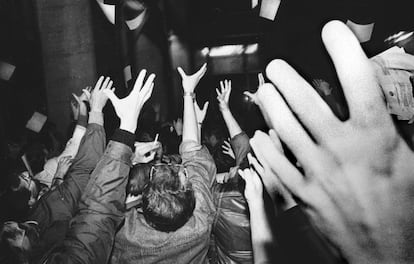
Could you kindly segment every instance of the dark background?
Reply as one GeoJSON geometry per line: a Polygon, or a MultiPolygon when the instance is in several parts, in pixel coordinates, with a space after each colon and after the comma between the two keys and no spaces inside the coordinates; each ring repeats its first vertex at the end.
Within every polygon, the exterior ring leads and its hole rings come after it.
{"type": "MultiPolygon", "coordinates": [[[[264,128],[264,124],[256,108],[241,95],[243,90],[255,91],[257,84],[257,72],[263,72],[267,63],[274,58],[283,58],[292,65],[307,79],[321,78],[333,83],[337,82],[331,63],[323,47],[320,36],[321,29],[326,22],[332,19],[345,20],[350,19],[357,23],[376,22],[371,40],[362,46],[370,57],[385,49],[383,40],[388,36],[401,30],[412,30],[414,25],[410,0],[379,1],[355,0],[348,1],[340,0],[282,0],[275,22],[258,17],[259,9],[250,9],[251,1],[237,0],[165,0],[152,3],[158,5],[163,15],[159,22],[163,26],[166,40],[170,34],[177,35],[190,49],[190,68],[195,69],[206,59],[215,70],[210,70],[198,89],[198,100],[200,105],[207,100],[211,102],[207,121],[213,123],[220,119],[217,110],[214,90],[222,78],[230,78],[233,82],[233,96],[231,100],[231,106],[242,125],[250,134],[257,128],[264,128]],[[227,58],[227,62],[206,58],[197,57],[198,52],[205,47],[211,47],[229,44],[249,44],[258,42],[259,50],[249,58],[227,58]],[[235,67],[222,75],[219,70],[223,63],[235,67]]],[[[0,60],[16,65],[16,70],[10,81],[0,80],[0,139],[11,139],[19,136],[24,129],[24,125],[35,110],[46,114],[54,109],[47,109],[43,76],[41,49],[33,1],[21,0],[0,0],[0,60]]],[[[90,0],[95,43],[97,72],[116,78],[118,60],[115,51],[114,28],[108,22],[95,2],[90,0]]],[[[177,117],[181,107],[175,70],[170,67],[171,89],[175,89],[172,93],[177,98],[169,98],[173,101],[167,120],[177,117]]]]}

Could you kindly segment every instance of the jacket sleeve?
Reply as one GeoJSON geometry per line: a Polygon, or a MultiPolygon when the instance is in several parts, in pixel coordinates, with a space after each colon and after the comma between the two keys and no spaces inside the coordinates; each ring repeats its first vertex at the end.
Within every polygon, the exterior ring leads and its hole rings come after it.
{"type": "Polygon", "coordinates": [[[58,156],[50,159],[45,163],[43,171],[37,174],[34,178],[49,187],[51,187],[58,166],[58,162],[61,157],[68,156],[75,157],[81,145],[81,141],[83,140],[85,133],[87,129],[87,116],[81,115],[78,120],[77,125],[76,125],[71,138],[67,141],[65,148],[62,153],[58,156]]]}
{"type": "Polygon", "coordinates": [[[251,150],[249,142],[249,138],[245,132],[241,132],[232,138],[231,139],[230,143],[232,148],[235,155],[235,161],[236,165],[229,170],[227,178],[232,180],[230,181],[238,182],[240,177],[234,177],[238,175],[238,169],[241,168],[246,167],[248,166],[247,155],[250,151],[251,150]]]}
{"type": "Polygon", "coordinates": [[[47,193],[41,197],[31,212],[29,219],[38,222],[40,230],[45,230],[53,221],[69,221],[74,215],[78,207],[78,203],[85,188],[89,180],[90,175],[103,154],[105,146],[105,132],[102,124],[97,122],[90,115],[90,121],[83,138],[77,155],[72,165],[67,174],[63,183],[53,188],[47,193]]]}
{"type": "Polygon", "coordinates": [[[234,152],[235,156],[236,166],[240,166],[245,158],[246,158],[248,153],[250,152],[250,148],[249,139],[246,133],[245,132],[241,132],[232,138],[230,143],[234,152]]]}
{"type": "Polygon", "coordinates": [[[51,251],[41,263],[90,263],[107,263],[114,242],[115,232],[124,218],[124,211],[125,191],[131,164],[132,151],[130,145],[114,141],[111,141],[108,145],[107,149],[92,174],[79,205],[79,210],[77,214],[73,219],[68,233],[62,245],[55,248],[51,251]]]}
{"type": "Polygon", "coordinates": [[[106,137],[104,127],[103,129],[102,113],[97,113],[91,112],[90,114],[88,127],[77,154],[67,174],[66,174],[64,182],[58,186],[60,192],[62,197],[66,202],[69,210],[72,211],[72,217],[77,209],[78,203],[89,181],[92,171],[94,170],[103,154],[105,149],[106,137]]]}
{"type": "Polygon", "coordinates": [[[198,143],[194,141],[183,141],[180,146],[180,152],[182,159],[182,164],[193,171],[193,175],[188,175],[190,181],[198,181],[201,179],[208,187],[214,179],[216,172],[216,167],[213,159],[206,147],[202,146],[198,143]],[[200,179],[194,179],[200,177],[200,179]]]}

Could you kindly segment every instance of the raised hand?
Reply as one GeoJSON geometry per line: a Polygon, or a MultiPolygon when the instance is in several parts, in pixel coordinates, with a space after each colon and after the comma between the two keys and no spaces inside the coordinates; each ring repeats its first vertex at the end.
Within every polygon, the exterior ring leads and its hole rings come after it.
{"type": "Polygon", "coordinates": [[[182,84],[184,93],[194,93],[194,91],[196,87],[201,79],[205,74],[207,70],[207,65],[205,62],[197,72],[192,75],[187,75],[181,67],[178,67],[177,69],[182,79],[182,84]]]}
{"type": "Polygon", "coordinates": [[[92,88],[89,86],[86,87],[86,88],[82,90],[82,94],[79,96],[78,96],[75,94],[74,93],[72,94],[75,100],[70,102],[71,108],[73,114],[74,120],[78,120],[79,114],[86,115],[87,113],[87,108],[85,102],[89,102],[90,98],[90,93],[92,88]]]}
{"type": "Polygon", "coordinates": [[[87,86],[87,87],[84,88],[86,89],[82,89],[82,93],[80,97],[80,98],[82,101],[86,101],[88,102],[90,101],[92,88],[91,86],[87,86]]]}
{"type": "Polygon", "coordinates": [[[297,158],[304,170],[305,176],[282,155],[272,155],[264,150],[263,158],[279,178],[285,187],[303,202],[314,222],[327,237],[338,246],[350,263],[412,263],[414,259],[414,250],[412,246],[414,231],[413,191],[414,187],[414,155],[397,132],[384,104],[379,86],[370,62],[361,48],[357,39],[343,23],[334,20],[325,26],[322,33],[324,43],[334,63],[348,103],[350,114],[349,120],[341,122],[312,87],[291,67],[282,60],[274,60],[269,64],[266,71],[268,77],[275,85],[266,84],[258,89],[258,103],[269,124],[297,158]],[[301,122],[297,121],[293,111],[301,122]]]}
{"type": "Polygon", "coordinates": [[[107,90],[113,93],[115,90],[115,88],[112,88],[113,81],[108,77],[104,79],[102,75],[98,80],[90,96],[90,101],[91,111],[102,112],[103,107],[104,107],[108,99],[108,97],[105,91],[106,90],[107,90]]]}
{"type": "Polygon", "coordinates": [[[77,114],[77,116],[82,115],[87,115],[87,108],[85,102],[86,101],[81,100],[81,98],[76,95],[77,94],[72,93],[73,98],[76,100],[76,104],[72,102],[71,104],[72,110],[76,112],[77,114]]]}
{"type": "Polygon", "coordinates": [[[229,101],[231,90],[231,81],[229,80],[223,80],[225,81],[220,81],[220,90],[218,89],[216,89],[217,97],[218,102],[219,102],[220,111],[229,110],[229,101]]]}
{"type": "Polygon", "coordinates": [[[79,114],[79,106],[77,102],[77,101],[70,100],[72,101],[70,101],[71,109],[73,114],[73,118],[75,121],[78,120],[79,114]]]}
{"type": "Polygon", "coordinates": [[[222,149],[223,153],[229,156],[234,159],[235,159],[235,155],[230,143],[228,142],[230,141],[224,140],[222,147],[222,149]]]}
{"type": "Polygon", "coordinates": [[[157,149],[161,147],[161,146],[160,142],[156,141],[158,142],[137,142],[133,145],[135,145],[135,151],[134,155],[132,159],[132,164],[134,165],[140,163],[147,163],[151,161],[155,158],[155,156],[157,149]]]}
{"type": "MultiPolygon", "coordinates": [[[[253,93],[246,91],[242,93],[246,96],[247,96],[248,99],[253,102],[256,102],[257,98],[257,97],[256,93],[253,93]]],[[[259,73],[258,76],[258,81],[259,83],[258,88],[265,84],[265,81],[262,73],[259,73]]]]}
{"type": "Polygon", "coordinates": [[[65,157],[61,157],[58,161],[57,169],[55,174],[54,179],[63,179],[71,165],[72,165],[72,161],[73,161],[71,156],[63,156],[65,157]]]}
{"type": "MultiPolygon", "coordinates": [[[[264,157],[265,155],[274,156],[283,155],[283,150],[281,144],[274,131],[271,130],[268,135],[260,131],[256,131],[255,135],[250,141],[251,146],[260,163],[249,153],[248,158],[249,162],[260,176],[262,180],[267,192],[275,204],[283,210],[286,210],[296,205],[296,203],[291,194],[283,185],[280,181],[279,178],[268,162],[264,157]]],[[[284,166],[284,164],[278,164],[275,166],[284,166]]]]}
{"type": "Polygon", "coordinates": [[[104,92],[111,101],[114,107],[117,114],[121,121],[120,125],[120,129],[135,133],[136,128],[139,115],[142,108],[145,103],[151,96],[154,84],[153,83],[156,74],[151,74],[144,83],[144,79],[146,74],[146,70],[142,70],[139,74],[135,83],[132,91],[126,98],[120,99],[115,95],[113,90],[108,89],[104,89],[104,92]]]}
{"type": "Polygon", "coordinates": [[[196,116],[197,121],[200,126],[203,122],[205,118],[207,111],[209,103],[208,101],[204,104],[203,109],[200,109],[196,101],[194,101],[194,108],[196,116]]]}
{"type": "Polygon", "coordinates": [[[316,88],[318,92],[320,92],[326,96],[330,94],[331,94],[332,90],[329,83],[324,80],[320,79],[315,79],[312,81],[312,85],[316,88]]]}
{"type": "Polygon", "coordinates": [[[249,204],[249,208],[251,206],[256,206],[258,205],[263,206],[264,201],[263,200],[263,186],[259,176],[257,174],[254,170],[249,168],[249,169],[242,170],[240,169],[238,170],[239,174],[243,179],[246,183],[244,194],[246,199],[249,204]]]}

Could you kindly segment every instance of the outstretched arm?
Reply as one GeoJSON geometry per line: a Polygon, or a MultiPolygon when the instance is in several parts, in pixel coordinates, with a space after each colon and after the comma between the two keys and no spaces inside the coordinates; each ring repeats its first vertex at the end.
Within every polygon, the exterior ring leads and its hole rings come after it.
{"type": "Polygon", "coordinates": [[[220,90],[216,88],[217,95],[217,99],[219,102],[220,110],[229,132],[231,138],[241,133],[243,131],[242,130],[232,114],[229,108],[229,100],[232,87],[231,86],[231,81],[229,80],[225,80],[220,82],[220,90]]]}
{"type": "Polygon", "coordinates": [[[197,120],[195,111],[194,106],[194,100],[195,96],[194,91],[201,78],[203,77],[207,69],[207,65],[205,63],[197,72],[192,75],[187,75],[179,66],[178,71],[182,79],[182,83],[184,95],[184,103],[183,126],[183,135],[182,142],[188,141],[192,141],[200,143],[198,135],[198,131],[197,120]]]}
{"type": "MultiPolygon", "coordinates": [[[[108,77],[105,81],[103,76],[97,82],[90,98],[91,111],[89,115],[89,123],[86,129],[85,135],[80,142],[79,150],[74,158],[71,156],[60,156],[59,163],[57,166],[57,172],[55,176],[55,180],[58,184],[55,188],[51,190],[49,195],[42,196],[31,212],[29,219],[38,222],[41,231],[55,221],[66,221],[71,219],[78,209],[78,204],[93,171],[104,152],[105,148],[105,132],[103,126],[102,108],[106,105],[107,98],[103,91],[112,87],[112,83],[108,77]],[[59,199],[59,214],[50,212],[56,210],[56,199],[59,199]]],[[[52,161],[48,161],[45,167],[49,168],[52,161]]],[[[79,119],[87,116],[83,113],[79,119]]],[[[84,104],[81,98],[78,103],[84,104]]]]}
{"type": "Polygon", "coordinates": [[[246,181],[245,192],[245,196],[248,203],[250,214],[250,218],[251,234],[253,249],[254,263],[274,263],[271,256],[274,249],[275,242],[270,224],[267,216],[263,198],[263,186],[259,176],[257,174],[253,169],[246,169],[244,170],[239,170],[239,175],[246,181]]]}
{"type": "Polygon", "coordinates": [[[110,90],[104,91],[112,102],[118,116],[121,120],[120,127],[115,133],[104,154],[93,173],[81,201],[78,213],[73,220],[70,229],[62,246],[54,249],[42,263],[107,263],[111,250],[116,231],[123,219],[125,192],[129,171],[131,164],[132,149],[134,142],[138,116],[144,104],[151,96],[155,75],[150,75],[144,85],[146,71],[142,70],[138,77],[133,90],[126,98],[120,99],[110,90]]]}
{"type": "Polygon", "coordinates": [[[198,136],[200,143],[201,141],[201,134],[202,126],[204,119],[205,119],[209,103],[210,102],[206,102],[203,107],[203,109],[200,109],[198,105],[196,100],[194,100],[194,107],[196,115],[197,124],[198,128],[198,136]]]}

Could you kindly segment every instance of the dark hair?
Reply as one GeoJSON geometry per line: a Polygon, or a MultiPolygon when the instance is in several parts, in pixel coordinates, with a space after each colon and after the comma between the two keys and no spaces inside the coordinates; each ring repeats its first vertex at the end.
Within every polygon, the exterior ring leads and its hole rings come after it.
{"type": "Polygon", "coordinates": [[[149,181],[149,175],[151,168],[152,164],[137,164],[139,165],[134,165],[131,169],[129,175],[129,180],[127,186],[127,194],[131,194],[135,196],[141,194],[145,187],[146,186],[148,185],[149,181]]]}
{"type": "Polygon", "coordinates": [[[143,214],[147,223],[157,230],[165,232],[171,232],[177,230],[185,224],[192,215],[195,207],[195,198],[191,183],[187,182],[183,185],[180,180],[179,175],[179,167],[166,165],[165,166],[161,166],[155,170],[150,182],[144,190],[142,200],[142,204],[143,214]]]}

